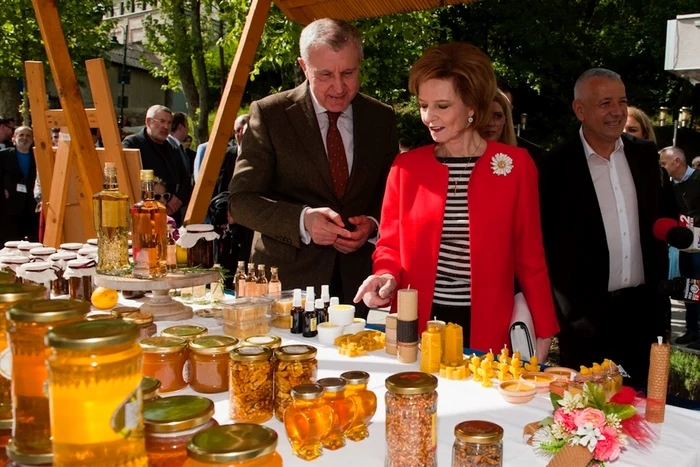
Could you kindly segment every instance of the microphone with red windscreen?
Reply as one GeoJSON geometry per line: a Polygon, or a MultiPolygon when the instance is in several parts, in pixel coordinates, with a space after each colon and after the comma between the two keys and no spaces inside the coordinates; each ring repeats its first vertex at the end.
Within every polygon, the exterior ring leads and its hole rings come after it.
{"type": "Polygon", "coordinates": [[[680,227],[676,220],[668,218],[661,218],[656,221],[653,227],[653,233],[656,238],[680,250],[687,250],[698,251],[697,245],[699,244],[698,231],[694,228],[680,227]]]}

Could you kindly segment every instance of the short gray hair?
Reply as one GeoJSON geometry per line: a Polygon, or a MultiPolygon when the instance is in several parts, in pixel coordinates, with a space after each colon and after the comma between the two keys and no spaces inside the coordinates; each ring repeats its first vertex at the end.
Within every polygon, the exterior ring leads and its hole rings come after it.
{"type": "Polygon", "coordinates": [[[33,137],[33,130],[31,127],[27,126],[18,126],[15,130],[13,134],[13,135],[17,135],[20,132],[24,130],[27,130],[31,132],[31,133],[33,137]]]}
{"type": "Polygon", "coordinates": [[[602,68],[591,68],[582,73],[578,78],[575,84],[574,89],[574,98],[579,99],[581,95],[581,89],[585,82],[595,77],[599,77],[607,79],[612,80],[622,81],[621,76],[617,73],[608,69],[602,68]]]}
{"type": "Polygon", "coordinates": [[[664,155],[664,153],[669,152],[672,157],[677,157],[681,162],[685,164],[686,162],[686,158],[684,150],[678,147],[674,146],[670,146],[663,148],[659,153],[660,155],[664,155]]]}
{"type": "Polygon", "coordinates": [[[316,47],[323,45],[328,47],[337,52],[343,49],[347,44],[353,43],[357,48],[360,61],[363,57],[363,52],[362,39],[359,31],[353,26],[346,22],[328,18],[324,18],[315,21],[306,26],[301,33],[300,42],[300,53],[303,60],[307,63],[310,49],[316,47]]]}
{"type": "Polygon", "coordinates": [[[693,159],[691,164],[694,168],[696,164],[699,164],[700,166],[700,156],[699,156],[693,159]]]}
{"type": "Polygon", "coordinates": [[[172,115],[172,111],[167,107],[162,105],[154,105],[150,107],[149,107],[146,114],[146,118],[155,118],[155,114],[159,111],[163,111],[172,115]]]}

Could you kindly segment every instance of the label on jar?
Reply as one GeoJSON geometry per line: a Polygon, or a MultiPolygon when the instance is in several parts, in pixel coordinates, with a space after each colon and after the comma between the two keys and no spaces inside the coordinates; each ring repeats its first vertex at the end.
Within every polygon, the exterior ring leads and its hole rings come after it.
{"type": "Polygon", "coordinates": [[[188,359],[185,363],[183,367],[183,371],[182,374],[183,379],[186,383],[190,383],[190,360],[188,359]]]}
{"type": "Polygon", "coordinates": [[[9,347],[0,352],[0,375],[6,379],[11,380],[12,378],[12,355],[11,350],[9,347]]]}
{"type": "Polygon", "coordinates": [[[111,426],[113,430],[124,438],[129,438],[133,430],[137,429],[139,425],[142,408],[142,395],[138,387],[122,402],[112,415],[111,422],[111,426]]]}

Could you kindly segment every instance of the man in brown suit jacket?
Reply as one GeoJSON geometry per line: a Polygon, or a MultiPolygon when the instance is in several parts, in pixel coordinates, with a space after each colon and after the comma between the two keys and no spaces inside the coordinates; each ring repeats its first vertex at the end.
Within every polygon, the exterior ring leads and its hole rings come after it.
{"type": "MultiPolygon", "coordinates": [[[[363,280],[371,272],[372,238],[376,237],[387,174],[398,149],[395,115],[391,107],[358,93],[362,46],[359,32],[347,23],[323,18],[312,23],[303,30],[300,42],[301,56],[299,62],[308,80],[297,88],[267,97],[251,105],[249,123],[230,186],[229,210],[235,221],[256,231],[250,261],[278,267],[284,289],[314,286],[318,295],[321,284],[331,284],[331,294],[347,304],[363,280]]],[[[358,316],[366,316],[367,310],[358,308],[358,316]]]]}

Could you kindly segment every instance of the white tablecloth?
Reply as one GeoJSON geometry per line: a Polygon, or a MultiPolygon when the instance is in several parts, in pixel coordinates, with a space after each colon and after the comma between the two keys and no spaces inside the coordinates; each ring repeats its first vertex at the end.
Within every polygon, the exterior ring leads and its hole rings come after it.
{"type": "MultiPolygon", "coordinates": [[[[522,429],[527,423],[540,420],[551,414],[552,408],[548,395],[539,395],[528,404],[514,405],[505,402],[495,387],[485,388],[471,380],[455,381],[440,378],[438,388],[438,465],[450,467],[455,425],[466,420],[484,419],[504,427],[504,466],[511,467],[545,466],[548,461],[535,455],[533,449],[522,442],[522,429]]],[[[384,465],[385,443],[385,425],[384,382],[387,377],[398,372],[419,370],[419,364],[402,364],[382,350],[362,357],[351,358],[339,355],[337,349],[322,346],[316,338],[306,338],[273,328],[270,332],[283,338],[283,344],[306,343],[318,348],[318,378],[337,376],[348,370],[364,370],[372,375],[368,388],[376,392],[379,407],[369,428],[370,437],[358,443],[348,441],[347,447],[334,451],[325,450],[321,457],[311,462],[303,461],[293,455],[285,434],[284,426],[274,418],[265,424],[279,434],[278,452],[283,456],[285,466],[358,466],[367,467],[384,465]]],[[[660,437],[652,450],[646,451],[631,445],[613,465],[620,467],[635,466],[700,467],[700,412],[667,406],[665,424],[656,426],[660,437]]],[[[216,402],[216,420],[221,424],[231,423],[228,417],[228,393],[205,395],[216,402]]],[[[211,334],[222,334],[222,329],[214,319],[194,317],[190,322],[206,326],[211,334]]],[[[159,331],[166,327],[183,322],[157,322],[159,331]]],[[[197,393],[188,388],[167,395],[197,393]]],[[[120,300],[123,305],[139,305],[135,301],[120,300]]]]}

